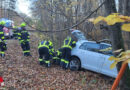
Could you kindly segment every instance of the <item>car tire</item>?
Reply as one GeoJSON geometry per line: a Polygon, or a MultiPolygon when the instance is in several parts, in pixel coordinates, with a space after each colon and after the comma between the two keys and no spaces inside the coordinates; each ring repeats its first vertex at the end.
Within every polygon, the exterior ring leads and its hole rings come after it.
{"type": "Polygon", "coordinates": [[[79,58],[75,57],[72,57],[70,62],[69,65],[70,70],[75,71],[76,71],[80,70],[81,66],[81,62],[80,62],[79,58]]]}

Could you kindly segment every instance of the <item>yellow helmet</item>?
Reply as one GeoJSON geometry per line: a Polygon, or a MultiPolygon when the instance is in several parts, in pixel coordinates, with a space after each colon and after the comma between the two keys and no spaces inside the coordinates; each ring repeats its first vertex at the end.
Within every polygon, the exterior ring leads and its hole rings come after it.
{"type": "Polygon", "coordinates": [[[1,25],[5,25],[7,23],[5,21],[1,21],[0,24],[1,25]]]}
{"type": "Polygon", "coordinates": [[[13,26],[13,28],[17,28],[17,26],[13,26]]]}
{"type": "Polygon", "coordinates": [[[20,26],[21,27],[25,27],[26,25],[25,21],[24,23],[23,21],[20,26]]]}

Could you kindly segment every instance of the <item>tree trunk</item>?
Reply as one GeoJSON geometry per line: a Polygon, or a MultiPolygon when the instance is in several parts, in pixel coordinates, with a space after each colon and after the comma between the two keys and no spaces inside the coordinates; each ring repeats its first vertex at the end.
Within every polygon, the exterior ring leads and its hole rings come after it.
{"type": "MultiPolygon", "coordinates": [[[[122,25],[118,23],[117,24],[110,26],[109,25],[109,29],[111,33],[111,38],[113,51],[115,50],[122,49],[120,48],[124,49],[122,35],[120,26],[122,25]]],[[[127,68],[125,74],[124,74],[122,79],[120,85],[121,90],[130,90],[130,78],[127,77],[130,77],[129,72],[128,74],[129,71],[127,66],[127,68]]],[[[117,13],[115,2],[115,0],[106,0],[105,5],[105,7],[107,15],[108,15],[112,13],[117,13]]],[[[120,62],[117,66],[118,68],[118,72],[120,70],[121,64],[120,62]]]]}
{"type": "MultiPolygon", "coordinates": [[[[50,24],[50,30],[53,31],[53,16],[52,18],[53,14],[51,11],[50,15],[51,13],[50,17],[51,15],[50,24]]],[[[53,43],[53,48],[55,48],[54,39],[53,33],[50,33],[50,37],[53,43]]],[[[51,6],[50,7],[52,10],[53,12],[52,3],[53,5],[53,1],[51,0],[51,6]]]]}
{"type": "MultiPolygon", "coordinates": [[[[130,16],[130,0],[120,0],[119,3],[119,13],[124,14],[122,15],[130,16]],[[123,4],[122,5],[122,3],[123,3],[123,4]]],[[[127,37],[128,39],[127,40],[127,44],[129,50],[130,48],[130,42],[129,37],[130,39],[130,33],[126,32],[127,37]]]]}
{"type": "MultiPolygon", "coordinates": [[[[120,0],[119,3],[119,13],[123,14],[124,15],[129,16],[130,14],[130,0],[120,0]]],[[[130,90],[130,70],[127,66],[126,72],[125,70],[124,78],[123,76],[122,80],[123,86],[121,83],[121,90],[125,89],[126,90],[130,90]]],[[[130,33],[126,32],[128,37],[127,38],[129,38],[130,37],[130,33]]],[[[130,49],[130,44],[128,41],[127,45],[128,43],[128,49],[130,49]]],[[[128,39],[128,40],[129,40],[130,39],[128,39]]]]}

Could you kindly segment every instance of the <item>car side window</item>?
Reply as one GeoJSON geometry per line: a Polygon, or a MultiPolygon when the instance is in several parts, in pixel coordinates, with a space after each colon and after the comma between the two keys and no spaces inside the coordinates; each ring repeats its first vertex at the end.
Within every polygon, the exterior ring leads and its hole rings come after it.
{"type": "Polygon", "coordinates": [[[100,47],[100,45],[96,43],[92,43],[91,42],[87,43],[87,50],[91,51],[98,52],[98,51],[100,47]]]}
{"type": "Polygon", "coordinates": [[[87,50],[87,42],[85,42],[78,48],[85,50],[87,50]]]}
{"type": "Polygon", "coordinates": [[[104,49],[110,47],[109,45],[101,44],[100,45],[100,49],[104,49]]]}
{"type": "Polygon", "coordinates": [[[84,42],[80,47],[80,49],[86,50],[93,51],[99,50],[100,46],[99,44],[88,42],[84,42]]]}
{"type": "Polygon", "coordinates": [[[112,47],[110,45],[106,45],[106,44],[100,44],[100,50],[104,50],[104,51],[100,52],[104,54],[111,54],[112,55],[112,47]],[[111,48],[111,49],[110,48],[111,48]],[[106,49],[106,50],[105,50],[106,49]]]}

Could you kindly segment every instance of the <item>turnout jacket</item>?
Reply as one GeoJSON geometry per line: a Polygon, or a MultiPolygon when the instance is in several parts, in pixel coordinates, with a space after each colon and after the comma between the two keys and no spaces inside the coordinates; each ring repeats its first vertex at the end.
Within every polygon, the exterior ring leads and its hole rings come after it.
{"type": "Polygon", "coordinates": [[[0,38],[3,42],[5,38],[3,28],[5,27],[1,25],[0,26],[0,38]]]}
{"type": "Polygon", "coordinates": [[[18,38],[20,42],[20,43],[25,42],[29,41],[28,42],[30,41],[30,37],[28,32],[25,28],[21,28],[21,29],[18,33],[18,38]]]}
{"type": "Polygon", "coordinates": [[[19,32],[17,28],[15,27],[13,30],[13,34],[16,35],[18,35],[18,31],[19,32]]]}
{"type": "Polygon", "coordinates": [[[76,41],[72,40],[71,36],[70,38],[67,39],[67,37],[64,41],[64,43],[62,47],[63,48],[68,48],[73,49],[71,48],[75,47],[76,43],[76,41]]]}
{"type": "Polygon", "coordinates": [[[41,41],[38,45],[38,49],[42,47],[45,47],[49,49],[49,52],[52,56],[54,54],[54,50],[53,45],[51,41],[48,41],[44,40],[46,41],[41,41]]]}
{"type": "Polygon", "coordinates": [[[53,59],[60,59],[62,55],[62,48],[58,49],[55,53],[55,57],[54,55],[53,59]]]}

